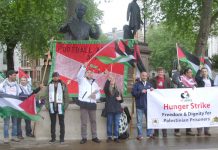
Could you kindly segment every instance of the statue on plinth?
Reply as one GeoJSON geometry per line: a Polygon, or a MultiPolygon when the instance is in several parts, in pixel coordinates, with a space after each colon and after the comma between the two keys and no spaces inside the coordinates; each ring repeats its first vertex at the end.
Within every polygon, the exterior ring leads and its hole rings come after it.
{"type": "Polygon", "coordinates": [[[127,13],[127,21],[129,21],[129,27],[132,32],[133,30],[133,35],[135,35],[140,28],[140,25],[143,24],[142,19],[141,21],[140,9],[139,5],[135,2],[138,0],[133,0],[130,4],[129,2],[127,13]]]}
{"type": "Polygon", "coordinates": [[[100,34],[100,30],[97,24],[94,25],[94,28],[92,28],[92,26],[83,20],[83,16],[85,15],[87,9],[86,5],[82,4],[83,3],[78,3],[76,9],[75,8],[76,16],[77,17],[72,17],[69,21],[60,28],[59,32],[64,33],[65,33],[65,40],[89,40],[89,36],[90,37],[94,39],[98,39],[100,34]]]}

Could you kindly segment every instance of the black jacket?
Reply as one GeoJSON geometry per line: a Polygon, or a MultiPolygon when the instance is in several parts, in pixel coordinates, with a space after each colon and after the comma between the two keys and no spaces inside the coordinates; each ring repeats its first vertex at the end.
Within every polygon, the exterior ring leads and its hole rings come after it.
{"type": "MultiPolygon", "coordinates": [[[[203,78],[204,77],[200,76],[200,71],[199,69],[196,75],[195,79],[197,83],[198,87],[205,87],[205,81],[204,83],[203,78]]],[[[213,80],[209,78],[211,83],[211,86],[214,86],[214,81],[213,80]]]]}
{"type": "Polygon", "coordinates": [[[113,95],[111,95],[109,87],[110,87],[110,82],[111,81],[107,80],[104,87],[104,91],[106,96],[106,100],[105,107],[106,113],[121,113],[122,111],[121,104],[119,103],[123,102],[123,100],[119,101],[115,98],[118,97],[120,95],[119,91],[115,89],[116,90],[113,95]]]}

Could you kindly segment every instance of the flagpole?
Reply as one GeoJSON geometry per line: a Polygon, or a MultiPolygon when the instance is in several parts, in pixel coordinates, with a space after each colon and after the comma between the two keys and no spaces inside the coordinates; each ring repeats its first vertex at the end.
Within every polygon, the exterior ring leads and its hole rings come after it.
{"type": "MultiPolygon", "coordinates": [[[[50,51],[48,51],[47,59],[46,62],[44,71],[43,76],[41,83],[42,85],[44,82],[45,76],[49,62],[50,58],[51,60],[50,51]]],[[[34,122],[33,129],[33,136],[35,136],[35,134],[36,122],[34,122]]],[[[42,116],[42,118],[43,118],[43,117],[42,116]]]]}
{"type": "Polygon", "coordinates": [[[180,70],[181,69],[179,60],[178,55],[178,44],[176,42],[176,46],[177,56],[177,60],[178,64],[177,69],[179,72],[180,70]]]}
{"type": "Polygon", "coordinates": [[[108,46],[116,40],[113,40],[107,44],[102,48],[94,55],[91,57],[87,63],[88,65],[90,63],[92,59],[93,59],[103,50],[108,46]]]}
{"type": "MultiPolygon", "coordinates": [[[[135,106],[135,99],[132,95],[132,101],[131,114],[130,129],[130,137],[132,135],[133,123],[133,118],[135,106]]],[[[136,65],[137,67],[136,63],[134,63],[135,65],[134,64],[135,68],[133,68],[133,84],[135,84],[136,76],[136,65]]],[[[136,38],[135,41],[136,39],[138,43],[138,37],[134,37],[136,38]]],[[[134,50],[135,52],[135,49],[134,50]]]]}

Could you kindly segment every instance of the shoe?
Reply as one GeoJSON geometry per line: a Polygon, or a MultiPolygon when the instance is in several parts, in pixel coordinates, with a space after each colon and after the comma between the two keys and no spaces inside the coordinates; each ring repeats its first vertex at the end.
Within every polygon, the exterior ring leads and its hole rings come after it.
{"type": "Polygon", "coordinates": [[[155,139],[155,136],[151,134],[152,135],[147,135],[147,139],[155,139]]]}
{"type": "Polygon", "coordinates": [[[110,143],[112,140],[111,136],[110,138],[109,136],[106,141],[108,143],[110,143]]]}
{"type": "Polygon", "coordinates": [[[115,138],[114,141],[116,143],[120,143],[119,139],[117,138],[115,138]]]}
{"type": "Polygon", "coordinates": [[[202,134],[203,133],[199,132],[198,131],[197,136],[201,136],[202,134]]]}
{"type": "Polygon", "coordinates": [[[7,138],[4,139],[4,144],[9,144],[9,139],[7,138]]]}
{"type": "Polygon", "coordinates": [[[167,137],[167,133],[163,133],[162,137],[163,135],[163,137],[167,137]]]}
{"type": "Polygon", "coordinates": [[[160,130],[156,129],[155,128],[153,136],[155,137],[159,137],[159,131],[160,130]]]}
{"type": "Polygon", "coordinates": [[[144,139],[143,138],[142,136],[138,136],[136,139],[140,141],[144,139]]]}
{"type": "Polygon", "coordinates": [[[14,142],[19,142],[21,141],[17,138],[12,138],[11,141],[14,142]]]}
{"type": "Polygon", "coordinates": [[[179,137],[181,136],[181,133],[180,132],[176,132],[175,131],[174,136],[179,137]]]}
{"type": "Polygon", "coordinates": [[[64,144],[64,140],[60,140],[60,144],[64,144]]]}
{"type": "Polygon", "coordinates": [[[97,137],[93,139],[91,140],[96,143],[100,143],[101,142],[97,137]]]}
{"type": "Polygon", "coordinates": [[[206,136],[210,136],[212,135],[208,132],[203,134],[206,136]]]}
{"type": "Polygon", "coordinates": [[[80,142],[80,144],[85,144],[87,141],[87,139],[82,139],[80,142]]]}
{"type": "Polygon", "coordinates": [[[25,135],[28,137],[36,137],[34,135],[30,133],[30,134],[25,135]]]}
{"type": "Polygon", "coordinates": [[[23,140],[25,138],[23,136],[19,136],[16,138],[23,140]]]}
{"type": "Polygon", "coordinates": [[[195,134],[191,131],[189,132],[187,132],[186,135],[189,136],[195,136],[195,134]]]}
{"type": "Polygon", "coordinates": [[[55,143],[56,140],[55,139],[51,139],[49,142],[49,144],[51,144],[55,143]]]}

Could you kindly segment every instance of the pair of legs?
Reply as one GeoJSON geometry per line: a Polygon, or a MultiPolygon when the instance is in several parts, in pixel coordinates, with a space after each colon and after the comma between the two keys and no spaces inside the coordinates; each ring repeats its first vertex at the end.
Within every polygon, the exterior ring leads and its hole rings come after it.
{"type": "MultiPolygon", "coordinates": [[[[162,129],[162,133],[163,137],[167,137],[167,129],[162,129]]],[[[155,129],[154,132],[154,136],[158,137],[159,135],[159,129],[155,129]]]]}
{"type": "MultiPolygon", "coordinates": [[[[143,126],[142,125],[143,117],[145,114],[146,121],[147,123],[147,118],[146,111],[143,109],[138,109],[137,107],[136,111],[137,123],[137,127],[138,137],[143,137],[143,126]]],[[[146,137],[152,137],[153,135],[153,131],[154,130],[150,129],[145,130],[147,131],[146,135],[148,136],[146,137]]]]}
{"type": "Polygon", "coordinates": [[[17,118],[13,117],[7,117],[5,118],[4,119],[4,138],[7,139],[9,138],[9,131],[10,119],[12,122],[12,134],[11,132],[12,139],[16,138],[17,134],[17,118]]]}
{"type": "MultiPolygon", "coordinates": [[[[190,136],[194,136],[196,134],[193,134],[191,128],[186,128],[186,135],[190,136]]],[[[180,130],[178,129],[173,130],[175,131],[175,135],[178,136],[180,136],[180,130]]]]}
{"type": "MultiPolygon", "coordinates": [[[[32,135],[31,122],[30,120],[25,119],[25,126],[26,124],[25,128],[26,132],[26,136],[31,136],[32,135]]],[[[22,130],[21,126],[22,118],[17,118],[17,135],[18,137],[22,137],[23,135],[22,134],[22,130]]]]}
{"type": "Polygon", "coordinates": [[[114,137],[114,139],[118,139],[119,133],[119,127],[120,113],[108,113],[107,116],[107,134],[108,138],[110,138],[114,137]]]}
{"type": "Polygon", "coordinates": [[[83,108],[80,108],[80,112],[81,126],[81,135],[82,139],[87,139],[87,125],[88,117],[89,117],[91,128],[92,137],[93,139],[97,138],[97,132],[96,117],[96,110],[91,110],[83,108]]]}
{"type": "MultiPolygon", "coordinates": [[[[209,131],[209,127],[204,127],[204,134],[210,136],[211,135],[209,131]]],[[[197,128],[197,129],[198,134],[196,135],[200,136],[202,134],[203,128],[197,128]]]]}
{"type": "Polygon", "coordinates": [[[56,112],[52,114],[50,112],[51,126],[51,138],[54,142],[56,139],[56,132],[55,134],[56,130],[56,120],[57,116],[58,116],[60,128],[60,142],[64,142],[65,130],[64,115],[65,114],[59,114],[56,112]]]}

